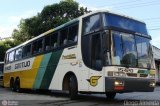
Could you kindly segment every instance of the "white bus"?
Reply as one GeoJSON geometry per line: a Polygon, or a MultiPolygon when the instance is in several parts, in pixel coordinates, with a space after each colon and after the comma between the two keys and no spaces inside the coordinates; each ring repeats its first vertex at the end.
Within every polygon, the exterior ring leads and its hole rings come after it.
{"type": "Polygon", "coordinates": [[[117,93],[132,92],[150,92],[154,91],[155,85],[155,69],[153,64],[152,51],[150,43],[152,37],[148,35],[145,23],[129,17],[122,15],[117,14],[107,11],[95,11],[97,12],[92,12],[66,23],[56,28],[50,30],[16,47],[10,49],[6,52],[4,70],[4,86],[9,87],[14,91],[19,92],[22,88],[29,89],[37,89],[58,90],[69,91],[71,99],[76,98],[78,93],[105,93],[108,98],[113,99],[117,93]]]}

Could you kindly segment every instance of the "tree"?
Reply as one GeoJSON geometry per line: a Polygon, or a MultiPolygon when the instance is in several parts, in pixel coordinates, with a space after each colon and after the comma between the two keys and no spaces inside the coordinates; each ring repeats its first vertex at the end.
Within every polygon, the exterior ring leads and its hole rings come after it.
{"type": "Polygon", "coordinates": [[[10,39],[4,41],[0,41],[0,61],[4,61],[5,53],[7,50],[15,46],[16,45],[18,44],[14,44],[16,43],[12,40],[8,40],[10,39]]]}
{"type": "Polygon", "coordinates": [[[50,5],[45,6],[42,11],[35,16],[30,18],[24,19],[21,20],[19,25],[18,28],[13,31],[12,35],[16,42],[21,43],[34,37],[37,36],[42,33],[52,28],[54,28],[62,24],[67,22],[68,21],[78,17],[86,13],[91,12],[86,9],[88,8],[80,7],[79,8],[79,4],[76,2],[72,0],[64,0],[57,3],[50,5]]]}

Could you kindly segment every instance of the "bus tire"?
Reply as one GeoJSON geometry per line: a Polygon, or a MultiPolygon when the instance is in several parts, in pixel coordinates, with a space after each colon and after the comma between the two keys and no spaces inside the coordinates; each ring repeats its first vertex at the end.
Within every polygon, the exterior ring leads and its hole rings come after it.
{"type": "Polygon", "coordinates": [[[112,100],[115,98],[116,94],[116,92],[106,92],[106,95],[107,99],[112,100]]]}
{"type": "Polygon", "coordinates": [[[18,77],[15,82],[15,91],[20,93],[21,92],[20,83],[20,79],[18,77]]]}
{"type": "Polygon", "coordinates": [[[70,99],[73,100],[77,98],[78,92],[78,87],[77,80],[75,76],[76,75],[71,75],[69,81],[69,91],[70,99]]]}
{"type": "Polygon", "coordinates": [[[14,79],[12,77],[10,80],[10,89],[13,91],[15,91],[14,83],[14,79]]]}

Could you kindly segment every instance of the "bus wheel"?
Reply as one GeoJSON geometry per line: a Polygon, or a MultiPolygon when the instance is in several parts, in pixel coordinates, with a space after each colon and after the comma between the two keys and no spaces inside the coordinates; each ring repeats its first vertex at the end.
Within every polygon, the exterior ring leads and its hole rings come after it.
{"type": "Polygon", "coordinates": [[[10,80],[10,89],[13,91],[15,91],[14,83],[14,79],[12,77],[10,80]]]}
{"type": "Polygon", "coordinates": [[[115,92],[106,92],[106,95],[107,99],[111,99],[111,100],[115,98],[116,94],[115,92]]]}
{"type": "Polygon", "coordinates": [[[21,92],[20,83],[20,79],[18,77],[15,82],[15,91],[17,92],[21,92]]]}
{"type": "Polygon", "coordinates": [[[69,81],[69,93],[71,100],[76,99],[78,94],[78,86],[76,77],[73,75],[71,75],[69,81]]]}

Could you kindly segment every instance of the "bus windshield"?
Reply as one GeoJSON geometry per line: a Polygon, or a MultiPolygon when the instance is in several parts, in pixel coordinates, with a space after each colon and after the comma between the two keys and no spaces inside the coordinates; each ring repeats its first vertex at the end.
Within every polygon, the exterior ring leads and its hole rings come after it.
{"type": "Polygon", "coordinates": [[[121,16],[108,13],[104,14],[103,15],[104,26],[108,26],[112,27],[119,28],[131,31],[138,33],[140,33],[144,35],[145,36],[149,36],[146,28],[146,24],[132,19],[124,17],[121,16]]]}
{"type": "Polygon", "coordinates": [[[151,64],[152,62],[152,52],[150,43],[150,39],[145,38],[138,36],[135,37],[136,41],[136,43],[138,58],[138,66],[140,67],[149,68],[149,67],[153,68],[153,64],[151,64]]]}
{"type": "Polygon", "coordinates": [[[131,34],[123,33],[115,31],[112,32],[113,48],[113,53],[112,64],[115,65],[119,65],[131,67],[138,67],[147,68],[151,68],[152,65],[151,64],[152,57],[150,51],[150,39],[149,39],[135,35],[131,34]]]}

